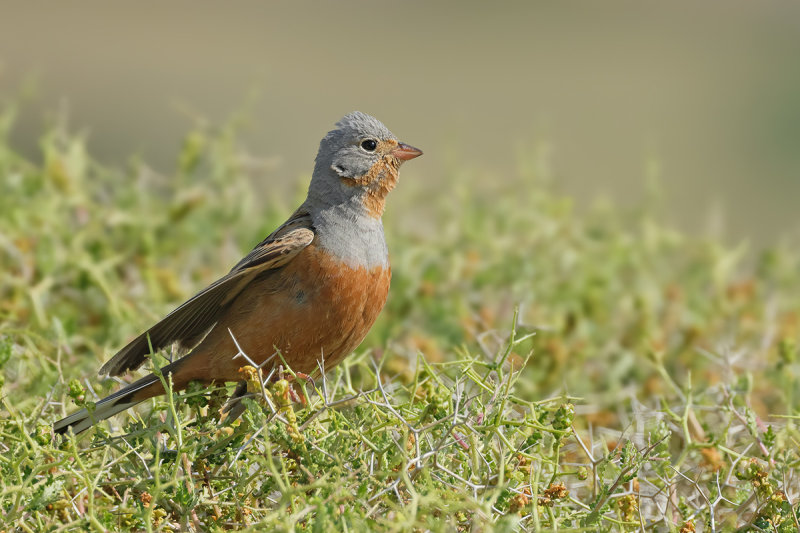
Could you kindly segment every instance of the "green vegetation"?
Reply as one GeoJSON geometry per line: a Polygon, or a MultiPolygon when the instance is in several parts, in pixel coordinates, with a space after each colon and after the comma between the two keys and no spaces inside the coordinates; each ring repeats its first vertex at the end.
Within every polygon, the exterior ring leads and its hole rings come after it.
{"type": "Polygon", "coordinates": [[[256,380],[245,414],[236,422],[219,424],[217,412],[227,391],[192,390],[149,402],[141,410],[119,415],[80,439],[52,440],[50,425],[56,419],[118,387],[114,380],[100,381],[93,372],[125,341],[221,274],[288,215],[303,194],[301,179],[294,199],[270,196],[264,185],[267,170],[237,146],[234,125],[199,129],[187,137],[174,175],[162,175],[135,161],[127,168],[103,168],[88,155],[82,139],[56,127],[42,139],[43,165],[28,162],[7,146],[14,111],[6,109],[0,121],[0,414],[0,511],[5,529],[14,531],[109,530],[346,530],[711,531],[797,531],[800,512],[800,369],[796,340],[800,331],[800,256],[787,245],[757,253],[669,229],[656,218],[657,204],[626,214],[608,205],[581,212],[554,190],[538,156],[523,157],[517,178],[492,187],[493,177],[455,170],[439,179],[457,190],[435,195],[407,177],[392,196],[385,222],[395,273],[389,303],[364,344],[344,364],[313,384],[286,374],[263,391],[256,380]]]}

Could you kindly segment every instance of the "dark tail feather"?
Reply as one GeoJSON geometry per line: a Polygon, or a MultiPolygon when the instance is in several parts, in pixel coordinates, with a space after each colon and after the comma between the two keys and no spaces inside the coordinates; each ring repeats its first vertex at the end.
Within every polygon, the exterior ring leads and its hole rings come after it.
{"type": "Polygon", "coordinates": [[[131,407],[153,396],[163,393],[159,378],[152,374],[131,384],[103,399],[96,404],[94,411],[90,414],[85,408],[54,423],[53,427],[54,433],[65,434],[71,428],[74,434],[81,433],[95,424],[131,407]]]}
{"type": "Polygon", "coordinates": [[[247,395],[247,381],[240,381],[231,396],[221,410],[222,420],[229,422],[236,420],[244,412],[245,407],[241,400],[245,396],[247,395]]]}

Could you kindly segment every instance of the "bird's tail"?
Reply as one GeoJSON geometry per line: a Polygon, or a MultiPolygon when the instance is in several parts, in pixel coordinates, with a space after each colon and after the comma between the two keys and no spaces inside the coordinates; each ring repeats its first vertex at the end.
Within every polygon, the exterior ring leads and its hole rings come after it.
{"type": "MultiPolygon", "coordinates": [[[[136,405],[147,399],[164,393],[164,388],[159,378],[155,374],[150,374],[103,399],[96,403],[91,413],[85,408],[54,423],[53,428],[55,433],[66,434],[70,428],[74,434],[81,433],[95,424],[131,407],[136,405]]],[[[163,369],[165,375],[172,364],[163,369]]]]}

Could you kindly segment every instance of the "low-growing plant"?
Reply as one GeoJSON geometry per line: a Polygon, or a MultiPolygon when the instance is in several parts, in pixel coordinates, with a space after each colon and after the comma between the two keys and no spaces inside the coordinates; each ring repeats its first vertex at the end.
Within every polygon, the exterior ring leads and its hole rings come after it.
{"type": "Polygon", "coordinates": [[[242,377],[251,383],[242,416],[233,421],[219,414],[231,389],[196,385],[105,421],[83,437],[53,438],[51,423],[79,406],[89,408],[118,383],[94,378],[92,371],[124,342],[223,272],[285,217],[296,202],[284,197],[262,200],[272,171],[236,142],[236,121],[216,128],[204,124],[188,135],[173,172],[161,175],[138,160],[123,168],[106,168],[89,156],[84,138],[57,124],[41,139],[42,162],[25,160],[7,142],[15,111],[7,106],[0,117],[0,435],[0,511],[5,529],[19,531],[331,530],[718,531],[798,531],[800,518],[797,343],[800,326],[800,258],[788,243],[757,251],[674,230],[659,221],[657,200],[638,211],[607,207],[579,208],[557,191],[536,147],[521,153],[518,177],[499,184],[474,170],[457,168],[438,178],[456,192],[435,197],[436,184],[407,173],[390,202],[385,223],[395,275],[387,308],[362,346],[340,366],[311,380],[283,368],[267,377],[243,362],[242,377]]]}

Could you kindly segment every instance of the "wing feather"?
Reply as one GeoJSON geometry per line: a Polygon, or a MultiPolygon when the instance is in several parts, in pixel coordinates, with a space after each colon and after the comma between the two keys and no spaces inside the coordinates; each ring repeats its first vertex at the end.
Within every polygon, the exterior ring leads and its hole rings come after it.
{"type": "Polygon", "coordinates": [[[269,271],[278,269],[293,259],[298,253],[312,242],[315,234],[308,214],[299,209],[289,220],[258,245],[226,275],[188,300],[146,331],[134,339],[103,365],[99,374],[118,375],[141,366],[150,352],[150,345],[155,352],[178,342],[183,349],[192,349],[214,326],[223,312],[255,277],[269,271]]]}

